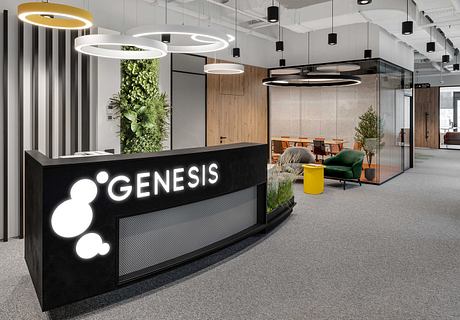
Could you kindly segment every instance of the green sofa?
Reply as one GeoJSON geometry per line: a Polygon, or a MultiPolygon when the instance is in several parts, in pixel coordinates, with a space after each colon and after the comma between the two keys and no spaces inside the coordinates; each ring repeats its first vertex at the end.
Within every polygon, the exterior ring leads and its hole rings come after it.
{"type": "Polygon", "coordinates": [[[324,172],[326,178],[335,179],[343,182],[343,187],[345,191],[346,188],[346,181],[357,181],[361,186],[361,181],[360,179],[362,170],[362,166],[364,157],[364,153],[360,151],[350,150],[344,150],[340,152],[340,153],[333,157],[329,158],[324,161],[325,169],[325,174],[324,172]]]}

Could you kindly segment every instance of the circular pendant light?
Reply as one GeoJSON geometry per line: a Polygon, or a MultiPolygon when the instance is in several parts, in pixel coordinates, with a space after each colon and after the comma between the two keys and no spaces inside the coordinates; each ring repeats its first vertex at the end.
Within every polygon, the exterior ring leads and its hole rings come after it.
{"type": "Polygon", "coordinates": [[[208,74],[228,75],[235,74],[240,74],[244,73],[244,65],[231,63],[210,63],[212,64],[208,64],[204,65],[204,72],[208,74]]]}
{"type": "Polygon", "coordinates": [[[29,2],[20,4],[17,8],[18,18],[26,23],[49,28],[64,29],[72,29],[74,30],[90,28],[93,24],[93,17],[89,11],[79,8],[67,5],[45,2],[29,2]]]}
{"type": "Polygon", "coordinates": [[[263,80],[263,85],[277,87],[336,87],[357,85],[361,83],[361,79],[358,77],[349,75],[331,74],[301,74],[299,75],[287,75],[268,78],[263,80]]]}
{"type": "Polygon", "coordinates": [[[197,26],[181,25],[153,25],[151,26],[141,26],[128,30],[126,34],[137,38],[153,36],[161,36],[164,34],[189,36],[194,41],[198,43],[194,45],[186,45],[168,44],[167,51],[173,53],[202,53],[219,51],[225,49],[234,38],[215,28],[197,26]]]}
{"type": "Polygon", "coordinates": [[[357,0],[357,4],[360,5],[367,5],[372,3],[372,0],[357,0]]]}
{"type": "Polygon", "coordinates": [[[148,59],[161,58],[167,54],[167,45],[159,41],[143,38],[136,38],[131,36],[106,34],[95,34],[77,37],[75,40],[75,49],[81,53],[98,57],[127,60],[148,59]],[[131,46],[142,50],[141,51],[127,50],[121,50],[121,46],[131,46]],[[116,46],[116,48],[106,48],[106,47],[116,46]]]}

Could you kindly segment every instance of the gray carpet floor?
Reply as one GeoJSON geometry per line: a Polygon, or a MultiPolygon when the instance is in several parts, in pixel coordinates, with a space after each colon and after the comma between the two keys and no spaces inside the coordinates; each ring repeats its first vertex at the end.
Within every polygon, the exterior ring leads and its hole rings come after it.
{"type": "Polygon", "coordinates": [[[380,186],[351,187],[344,192],[336,182],[327,182],[325,193],[318,196],[308,196],[302,193],[302,184],[296,185],[296,206],[293,215],[270,234],[249,239],[216,254],[160,276],[115,292],[45,313],[41,313],[23,258],[23,241],[15,240],[0,245],[0,319],[146,319],[329,319],[460,319],[460,151],[445,151],[417,150],[416,168],[380,186]]]}

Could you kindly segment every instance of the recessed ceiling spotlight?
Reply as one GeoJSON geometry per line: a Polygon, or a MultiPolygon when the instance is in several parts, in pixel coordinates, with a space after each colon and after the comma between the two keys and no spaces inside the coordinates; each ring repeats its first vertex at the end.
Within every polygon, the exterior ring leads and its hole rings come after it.
{"type": "Polygon", "coordinates": [[[372,3],[372,0],[357,0],[357,4],[360,5],[366,5],[372,3]]]}

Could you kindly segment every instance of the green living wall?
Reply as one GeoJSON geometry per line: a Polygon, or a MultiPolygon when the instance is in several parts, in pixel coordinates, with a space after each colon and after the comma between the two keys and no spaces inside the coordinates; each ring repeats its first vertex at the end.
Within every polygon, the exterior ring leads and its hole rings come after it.
{"type": "Polygon", "coordinates": [[[120,120],[120,130],[121,152],[126,153],[157,152],[162,150],[164,142],[167,137],[169,110],[165,93],[161,93],[159,89],[159,59],[150,59],[148,60],[123,60],[121,63],[121,87],[119,95],[113,98],[111,103],[116,111],[120,120]]]}

